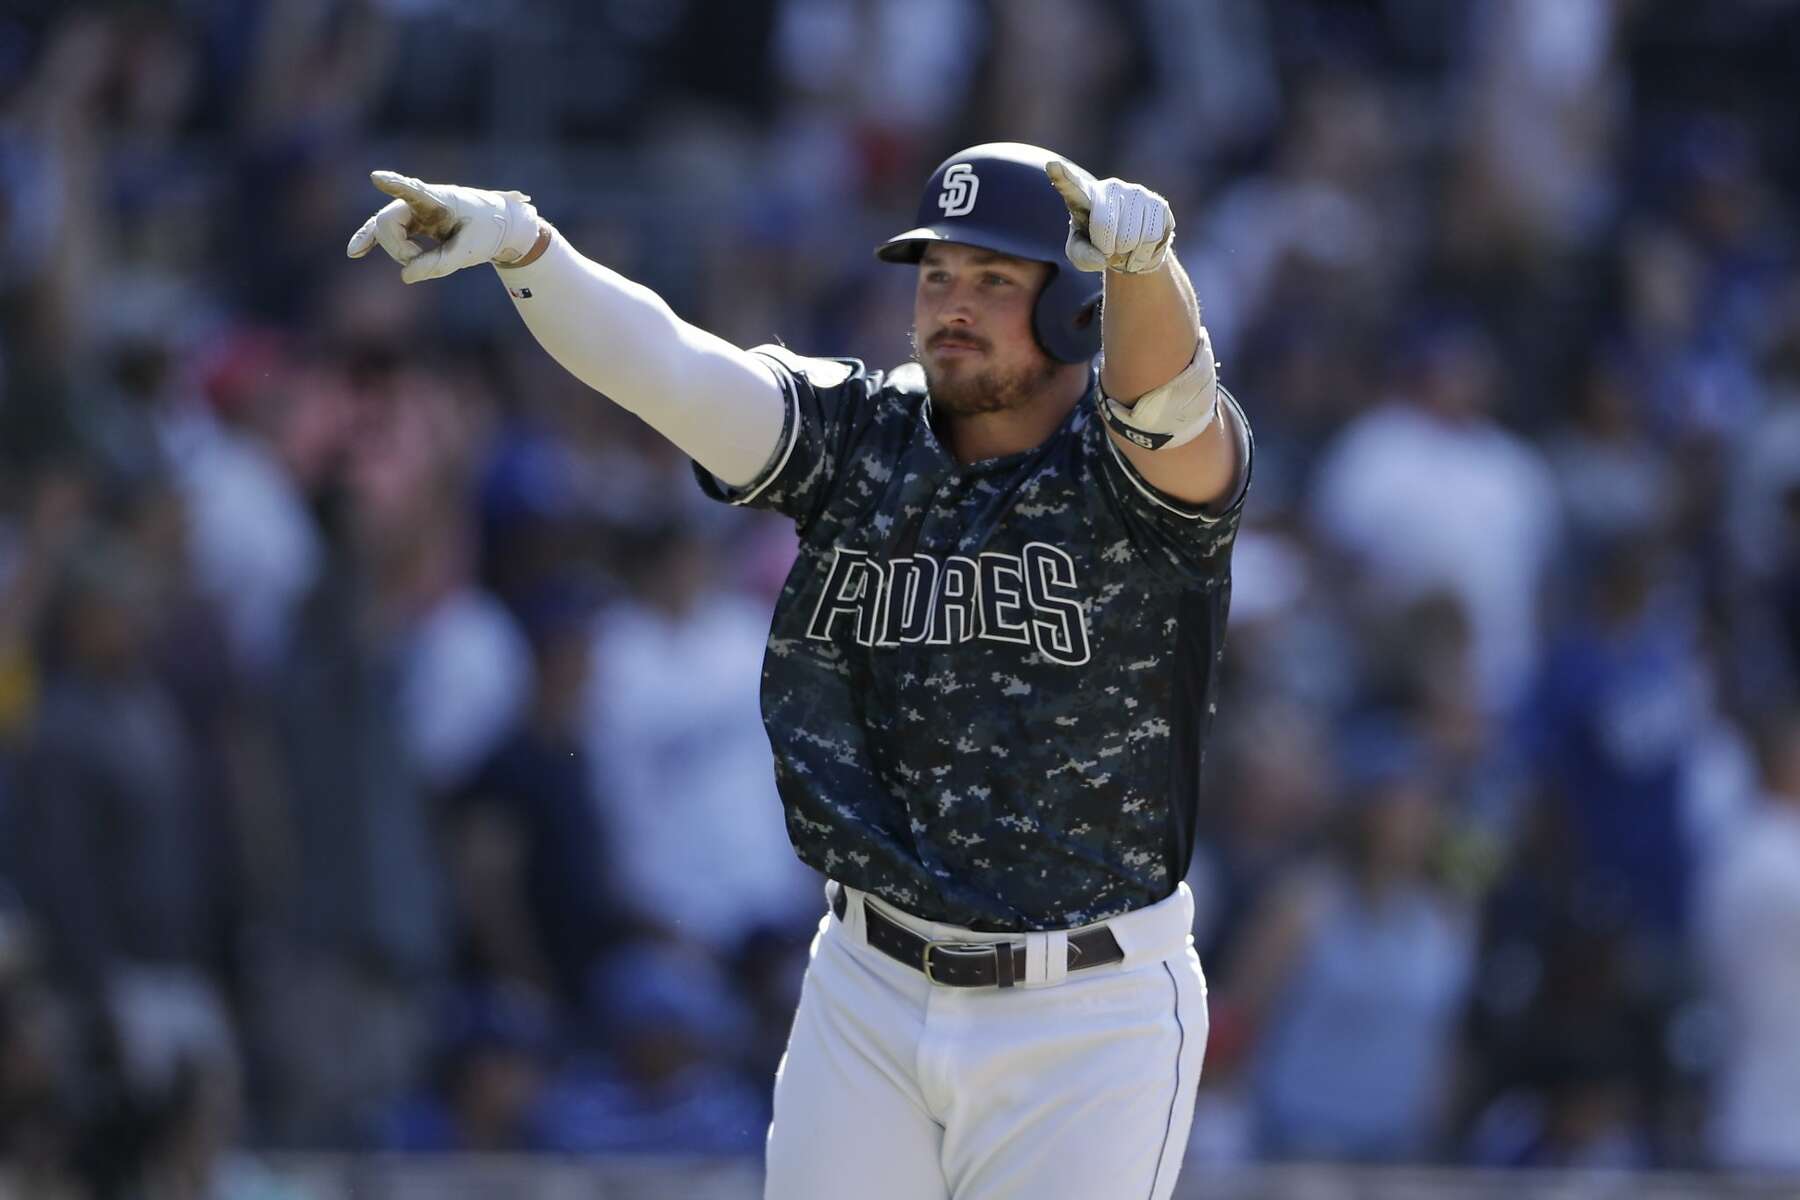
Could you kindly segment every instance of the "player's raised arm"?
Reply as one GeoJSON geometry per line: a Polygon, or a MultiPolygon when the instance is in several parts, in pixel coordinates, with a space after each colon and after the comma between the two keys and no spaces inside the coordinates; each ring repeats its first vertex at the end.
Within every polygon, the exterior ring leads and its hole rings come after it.
{"type": "Polygon", "coordinates": [[[772,370],[755,356],[678,318],[657,294],[576,253],[521,194],[423,182],[391,172],[377,171],[370,176],[376,187],[394,198],[360,227],[346,246],[349,257],[360,257],[379,244],[402,268],[402,280],[409,284],[446,275],[465,267],[491,263],[501,270],[516,307],[537,340],[565,369],[649,423],[720,480],[733,485],[752,481],[769,462],[781,437],[787,402],[772,370]],[[428,250],[414,238],[431,237],[440,244],[428,250]]]}
{"type": "Polygon", "coordinates": [[[1239,439],[1230,406],[1219,404],[1216,372],[1210,341],[1201,322],[1193,287],[1171,248],[1175,221],[1166,199],[1145,187],[1113,178],[1098,180],[1074,163],[1052,160],[1045,169],[1072,216],[1066,254],[1077,270],[1104,273],[1102,387],[1102,410],[1114,441],[1148,482],[1172,498],[1203,506],[1228,498],[1240,476],[1239,439]]]}

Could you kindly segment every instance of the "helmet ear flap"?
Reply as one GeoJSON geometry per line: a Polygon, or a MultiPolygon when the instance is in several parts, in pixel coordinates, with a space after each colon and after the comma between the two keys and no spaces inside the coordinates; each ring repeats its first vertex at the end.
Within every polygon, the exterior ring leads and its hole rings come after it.
{"type": "Polygon", "coordinates": [[[1040,346],[1052,359],[1067,363],[1087,362],[1101,349],[1102,323],[1101,319],[1102,285],[1100,276],[1081,273],[1066,265],[1053,264],[1051,277],[1040,293],[1034,309],[1034,332],[1040,346]]]}

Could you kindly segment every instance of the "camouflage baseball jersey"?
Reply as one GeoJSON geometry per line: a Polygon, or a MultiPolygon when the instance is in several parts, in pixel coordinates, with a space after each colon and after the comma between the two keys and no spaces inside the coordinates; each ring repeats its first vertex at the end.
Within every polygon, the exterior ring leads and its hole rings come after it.
{"type": "Polygon", "coordinates": [[[791,405],[780,445],[763,478],[736,490],[695,469],[710,496],[783,512],[797,523],[800,551],[776,606],[760,686],[790,838],[805,863],[921,917],[984,930],[1040,930],[1084,924],[1153,903],[1171,893],[1190,864],[1201,763],[1229,599],[1229,557],[1244,489],[1216,516],[1155,493],[1107,437],[1090,392],[1040,448],[963,466],[933,433],[923,370],[911,363],[883,376],[853,360],[803,358],[767,345],[757,350],[776,365],[791,405]]]}

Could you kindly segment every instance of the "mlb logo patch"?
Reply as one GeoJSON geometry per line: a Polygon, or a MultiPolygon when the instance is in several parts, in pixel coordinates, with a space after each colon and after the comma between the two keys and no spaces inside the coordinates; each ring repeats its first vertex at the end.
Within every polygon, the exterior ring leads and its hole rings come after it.
{"type": "Polygon", "coordinates": [[[529,288],[509,288],[508,289],[510,295],[517,299],[529,299],[533,296],[529,288]]]}

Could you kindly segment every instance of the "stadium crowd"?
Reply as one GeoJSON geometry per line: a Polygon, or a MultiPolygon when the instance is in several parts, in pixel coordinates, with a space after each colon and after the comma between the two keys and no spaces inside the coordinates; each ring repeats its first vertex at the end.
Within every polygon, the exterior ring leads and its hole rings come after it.
{"type": "Polygon", "coordinates": [[[704,502],[680,454],[548,362],[483,271],[416,288],[339,250],[373,206],[369,168],[525,191],[588,254],[659,290],[685,317],[738,342],[903,362],[911,280],[871,259],[945,152],[990,137],[1039,142],[1168,195],[1225,376],[1253,419],[1258,448],[1193,874],[1215,1021],[1190,1158],[1800,1170],[1800,133],[1792,115],[1800,5],[1662,0],[298,0],[16,1],[0,12],[0,1157],[46,1198],[287,1196],[254,1152],[303,1148],[756,1154],[820,889],[787,849],[755,697],[768,606],[793,551],[782,523],[704,502]]]}

